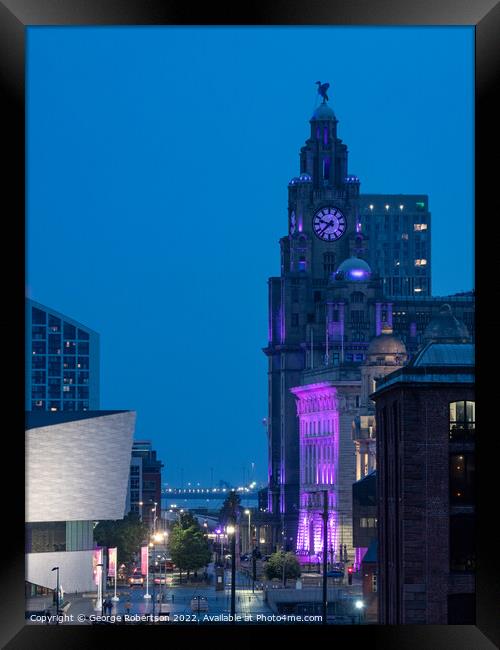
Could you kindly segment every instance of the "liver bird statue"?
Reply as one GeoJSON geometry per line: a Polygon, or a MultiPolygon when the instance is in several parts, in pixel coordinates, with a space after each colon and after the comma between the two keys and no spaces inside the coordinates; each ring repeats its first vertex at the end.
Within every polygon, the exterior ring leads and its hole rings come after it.
{"type": "Polygon", "coordinates": [[[330,85],[329,83],[323,83],[323,84],[319,81],[315,82],[318,86],[318,92],[323,99],[323,103],[324,103],[329,100],[327,93],[327,91],[330,85]]]}

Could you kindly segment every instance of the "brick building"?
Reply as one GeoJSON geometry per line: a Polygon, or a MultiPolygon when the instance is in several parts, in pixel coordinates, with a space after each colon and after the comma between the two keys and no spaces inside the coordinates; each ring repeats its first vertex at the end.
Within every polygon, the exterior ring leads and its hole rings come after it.
{"type": "Polygon", "coordinates": [[[464,342],[466,330],[445,307],[437,320],[429,325],[427,332],[434,337],[408,365],[379,380],[373,398],[376,404],[377,448],[377,486],[379,549],[378,584],[379,606],[379,622],[383,624],[474,624],[475,593],[474,494],[475,418],[474,383],[474,344],[464,342]]]}

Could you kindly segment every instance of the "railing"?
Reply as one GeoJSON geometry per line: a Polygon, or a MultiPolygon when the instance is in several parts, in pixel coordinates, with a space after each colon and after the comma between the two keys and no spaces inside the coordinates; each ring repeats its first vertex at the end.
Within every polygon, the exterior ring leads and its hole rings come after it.
{"type": "Polygon", "coordinates": [[[468,422],[466,423],[450,423],[449,437],[451,442],[458,441],[470,441],[474,440],[475,436],[475,422],[468,422]]]}

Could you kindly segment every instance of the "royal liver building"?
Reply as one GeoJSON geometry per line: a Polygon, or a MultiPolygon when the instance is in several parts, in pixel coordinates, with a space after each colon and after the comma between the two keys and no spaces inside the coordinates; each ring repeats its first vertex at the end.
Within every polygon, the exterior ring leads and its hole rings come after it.
{"type": "Polygon", "coordinates": [[[337,136],[338,121],[328,101],[328,84],[318,85],[322,100],[310,120],[310,134],[300,152],[300,173],[288,183],[288,234],[281,239],[281,276],[269,278],[269,341],[264,351],[268,358],[268,416],[269,472],[267,517],[271,546],[295,551],[306,561],[316,561],[321,553],[324,526],[321,516],[324,490],[328,495],[328,544],[331,561],[359,561],[352,545],[352,485],[376,467],[373,404],[369,397],[376,379],[406,363],[422,344],[425,328],[445,302],[473,331],[473,295],[431,297],[430,254],[431,223],[427,195],[360,195],[360,181],[349,169],[347,145],[337,136]]]}

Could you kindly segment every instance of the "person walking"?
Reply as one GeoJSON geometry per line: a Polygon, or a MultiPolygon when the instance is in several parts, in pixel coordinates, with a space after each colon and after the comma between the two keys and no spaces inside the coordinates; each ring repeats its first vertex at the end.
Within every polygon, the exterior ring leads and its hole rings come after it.
{"type": "Polygon", "coordinates": [[[130,601],[130,599],[127,599],[125,606],[126,614],[130,614],[132,606],[132,604],[130,601]]]}

